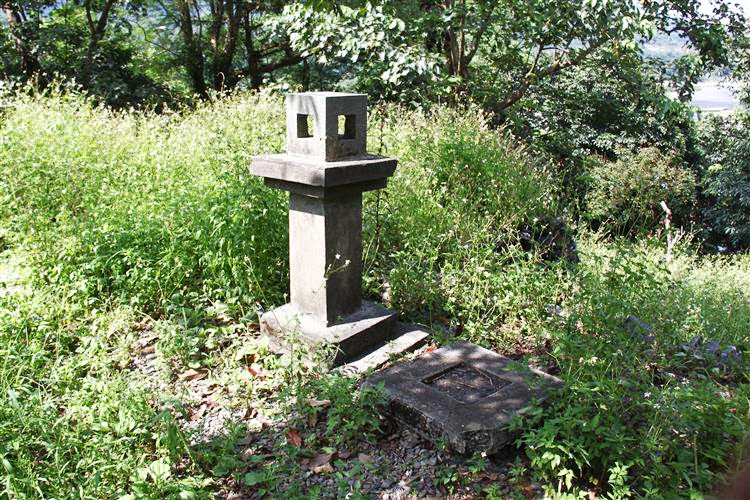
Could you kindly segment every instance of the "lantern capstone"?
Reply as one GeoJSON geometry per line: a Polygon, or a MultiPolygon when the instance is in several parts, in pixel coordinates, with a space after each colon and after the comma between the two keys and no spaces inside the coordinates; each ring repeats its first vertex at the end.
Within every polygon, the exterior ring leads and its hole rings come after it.
{"type": "Polygon", "coordinates": [[[355,94],[331,92],[288,93],[286,100],[287,154],[301,155],[327,161],[335,161],[352,158],[366,154],[367,118],[367,96],[363,94],[355,94]]]}

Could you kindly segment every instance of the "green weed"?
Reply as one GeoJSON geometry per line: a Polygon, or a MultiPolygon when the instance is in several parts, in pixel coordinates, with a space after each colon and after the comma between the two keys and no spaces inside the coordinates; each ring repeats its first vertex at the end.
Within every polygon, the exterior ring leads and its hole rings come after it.
{"type": "MultiPolygon", "coordinates": [[[[251,155],[283,149],[282,101],[264,94],[239,95],[178,113],[110,112],[75,94],[51,93],[47,96],[18,95],[0,123],[0,261],[23,268],[12,293],[0,293],[0,497],[191,497],[218,492],[223,478],[270,496],[315,494],[286,479],[300,474],[299,460],[319,451],[376,439],[381,427],[379,394],[304,363],[307,354],[297,342],[290,356],[278,358],[253,341],[258,313],[286,301],[287,254],[285,194],[269,189],[246,171],[251,155]],[[133,364],[135,343],[145,335],[152,336],[159,379],[166,384],[188,368],[201,369],[237,405],[269,413],[279,425],[296,425],[305,436],[302,450],[281,437],[260,454],[241,457],[236,445],[246,428],[229,426],[225,437],[198,447],[179,427],[185,409],[180,394],[157,393],[133,364]]],[[[579,237],[580,264],[552,261],[542,249],[522,247],[520,230],[543,234],[557,211],[557,187],[542,164],[501,131],[491,130],[477,109],[411,112],[385,106],[371,114],[371,149],[399,158],[399,167],[386,190],[364,196],[365,290],[371,298],[388,300],[408,318],[431,324],[446,342],[455,334],[501,352],[533,355],[559,371],[567,389],[524,419],[518,443],[528,458],[511,469],[514,481],[533,473],[555,495],[577,495],[591,488],[616,497],[646,495],[679,496],[708,491],[746,437],[748,425],[747,329],[750,324],[750,261],[746,255],[724,258],[695,257],[683,241],[666,260],[664,242],[656,237],[632,244],[583,233],[579,237]],[[650,326],[648,330],[627,330],[629,315],[650,326]]],[[[356,473],[337,467],[335,480],[341,493],[359,494],[356,473]]],[[[440,468],[437,480],[448,489],[460,486],[454,471],[440,468]]],[[[484,464],[476,459],[468,470],[480,471],[484,464]]]]}

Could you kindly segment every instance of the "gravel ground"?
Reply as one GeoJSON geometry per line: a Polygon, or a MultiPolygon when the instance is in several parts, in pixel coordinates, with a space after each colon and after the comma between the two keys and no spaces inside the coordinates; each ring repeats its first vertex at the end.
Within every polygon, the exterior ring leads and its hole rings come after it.
{"type": "MultiPolygon", "coordinates": [[[[500,498],[542,498],[540,487],[526,482],[512,485],[508,478],[512,466],[516,458],[513,452],[486,458],[484,471],[472,473],[468,470],[472,460],[440,449],[409,430],[386,420],[387,427],[377,443],[360,442],[352,449],[339,449],[329,455],[314,455],[315,451],[303,449],[298,460],[298,473],[278,479],[282,490],[294,484],[307,492],[318,491],[318,498],[346,498],[355,490],[367,498],[384,499],[427,498],[448,498],[455,499],[478,498],[477,493],[493,483],[500,498]],[[457,473],[447,485],[440,480],[457,473]]],[[[262,410],[238,407],[226,390],[212,381],[205,373],[187,371],[171,383],[162,379],[155,351],[155,338],[148,325],[141,327],[140,339],[134,344],[133,366],[147,379],[147,387],[157,394],[179,394],[186,412],[177,417],[180,426],[190,437],[190,445],[197,450],[226,438],[229,429],[241,425],[247,435],[232,442],[236,453],[247,458],[252,455],[270,456],[282,448],[278,444],[286,439],[287,427],[284,419],[274,418],[262,410]]],[[[218,497],[227,499],[262,498],[254,489],[231,479],[220,479],[218,497]]],[[[417,356],[431,347],[426,346],[410,356],[417,356]]],[[[324,422],[317,422],[317,426],[322,434],[324,422]]]]}
{"type": "MultiPolygon", "coordinates": [[[[500,498],[542,498],[541,489],[536,485],[523,481],[512,485],[508,478],[516,457],[512,451],[502,455],[487,457],[482,472],[469,472],[471,460],[438,448],[409,430],[386,420],[386,428],[376,443],[362,441],[351,449],[339,449],[329,455],[317,454],[311,450],[303,450],[298,459],[297,473],[278,480],[282,489],[296,485],[306,492],[318,491],[318,498],[348,498],[354,490],[366,498],[385,499],[423,498],[449,498],[454,499],[477,498],[477,493],[493,483],[500,498]]],[[[271,456],[281,448],[278,444],[285,440],[288,429],[284,420],[260,409],[243,408],[229,391],[212,380],[207,373],[189,370],[171,381],[165,379],[156,352],[157,337],[152,330],[153,325],[148,322],[132,325],[140,334],[133,346],[132,367],[142,376],[147,389],[158,395],[178,395],[184,411],[175,412],[178,423],[190,438],[190,446],[197,450],[225,439],[230,428],[243,428],[247,436],[234,439],[231,444],[237,454],[246,458],[253,454],[271,456]]],[[[231,479],[216,479],[219,485],[217,498],[263,498],[254,489],[231,479]]],[[[24,288],[17,284],[22,278],[13,265],[7,261],[0,261],[0,297],[21,292],[24,288]]],[[[408,357],[414,357],[435,346],[425,346],[408,357]]],[[[323,430],[324,422],[318,422],[319,432],[323,430]]]]}

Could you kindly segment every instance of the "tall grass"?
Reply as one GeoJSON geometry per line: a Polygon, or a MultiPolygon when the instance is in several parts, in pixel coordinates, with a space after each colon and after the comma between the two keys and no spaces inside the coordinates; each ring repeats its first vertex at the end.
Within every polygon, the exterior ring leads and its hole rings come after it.
{"type": "Polygon", "coordinates": [[[382,153],[398,157],[399,166],[387,192],[370,194],[366,201],[366,232],[369,244],[377,250],[367,252],[370,290],[389,289],[394,306],[416,320],[439,326],[436,318],[452,317],[454,329],[464,330],[468,337],[489,346],[511,349],[513,342],[503,338],[500,327],[507,321],[509,312],[528,308],[532,316],[544,309],[542,301],[549,299],[538,292],[550,284],[547,274],[529,263],[537,257],[524,255],[517,244],[519,227],[548,217],[555,212],[555,186],[544,173],[543,164],[536,162],[504,132],[490,129],[481,112],[474,108],[454,110],[440,109],[431,113],[419,113],[387,108],[377,115],[370,127],[380,133],[369,142],[382,153]]]}
{"type": "MultiPolygon", "coordinates": [[[[0,118],[0,259],[25,269],[17,291],[0,297],[0,496],[111,497],[126,494],[160,496],[213,488],[210,471],[182,460],[174,422],[163,394],[154,394],[131,364],[139,321],[150,315],[158,334],[157,354],[169,363],[162,377],[189,366],[218,367],[215,316],[233,324],[255,321],[258,310],[283,303],[287,286],[286,194],[265,187],[246,170],[252,155],[283,150],[283,106],[280,98],[262,94],[241,95],[175,113],[110,112],[75,94],[52,93],[46,96],[18,95],[0,118]]],[[[428,114],[383,106],[370,115],[370,150],[399,158],[399,166],[387,189],[364,196],[365,290],[372,298],[390,301],[406,318],[433,325],[437,340],[453,333],[505,353],[532,353],[558,368],[568,387],[548,407],[529,414],[518,440],[533,474],[547,481],[549,492],[682,496],[710,489],[748,430],[747,330],[750,325],[750,260],[746,255],[723,259],[696,258],[682,245],[668,263],[663,242],[656,238],[630,244],[583,233],[579,242],[582,263],[549,262],[518,245],[518,228],[543,224],[557,213],[556,186],[539,159],[531,157],[504,132],[490,129],[479,110],[438,108],[428,114]],[[653,326],[648,332],[629,332],[623,323],[630,314],[653,326]]],[[[243,341],[228,327],[220,327],[241,360],[243,341]]],[[[259,399],[273,382],[246,391],[259,399]]],[[[327,414],[347,415],[344,403],[327,414]]]]}
{"type": "Polygon", "coordinates": [[[177,319],[181,343],[201,342],[206,335],[199,327],[209,307],[222,303],[232,316],[254,318],[258,299],[281,301],[285,290],[286,230],[283,195],[263,188],[261,182],[247,174],[247,164],[251,155],[282,147],[279,100],[266,96],[252,96],[240,101],[214,103],[184,114],[112,113],[77,95],[52,94],[44,97],[19,95],[0,123],[0,238],[29,270],[28,293],[14,293],[0,298],[0,456],[4,469],[0,496],[112,497],[124,494],[145,478],[175,449],[172,416],[159,412],[159,398],[153,398],[138,373],[129,369],[131,346],[137,334],[129,325],[146,314],[177,319]]]}
{"type": "Polygon", "coordinates": [[[546,411],[536,411],[529,421],[520,441],[537,473],[556,486],[576,484],[605,485],[617,496],[689,497],[711,488],[720,471],[732,467],[747,439],[750,420],[748,365],[750,310],[750,258],[742,255],[732,259],[697,258],[683,252],[668,263],[665,258],[665,245],[658,240],[647,240],[637,244],[607,242],[592,236],[581,241],[582,261],[574,279],[575,290],[562,304],[564,319],[553,335],[553,352],[568,387],[546,411]],[[628,327],[627,317],[639,318],[634,327],[628,327]]]}
{"type": "Polygon", "coordinates": [[[190,303],[194,306],[217,301],[248,305],[259,299],[259,282],[267,296],[277,300],[283,295],[286,264],[286,237],[283,194],[263,188],[261,181],[250,176],[247,169],[251,155],[282,148],[279,100],[258,95],[237,101],[205,105],[188,114],[116,113],[94,106],[81,96],[57,94],[45,97],[19,97],[0,128],[0,199],[5,230],[12,244],[27,246],[37,277],[85,301],[115,302],[162,315],[169,305],[190,303]]]}
{"type": "MultiPolygon", "coordinates": [[[[0,132],[1,167],[6,174],[0,184],[4,228],[13,244],[27,246],[39,278],[84,301],[125,304],[147,313],[161,315],[220,302],[240,311],[236,314],[252,316],[258,304],[267,307],[283,301],[287,276],[285,193],[266,188],[246,171],[252,155],[284,149],[281,100],[264,95],[241,96],[179,114],[113,113],[75,95],[54,94],[46,97],[18,97],[0,132]]],[[[394,305],[423,322],[436,315],[453,315],[471,328],[502,322],[505,311],[536,295],[533,284],[544,280],[542,272],[521,276],[496,272],[508,264],[516,228],[555,211],[553,190],[527,155],[507,135],[489,129],[479,109],[439,109],[430,114],[387,108],[372,113],[370,128],[370,148],[399,158],[399,167],[387,193],[368,194],[365,201],[365,237],[368,291],[375,296],[390,287],[394,305]]]]}

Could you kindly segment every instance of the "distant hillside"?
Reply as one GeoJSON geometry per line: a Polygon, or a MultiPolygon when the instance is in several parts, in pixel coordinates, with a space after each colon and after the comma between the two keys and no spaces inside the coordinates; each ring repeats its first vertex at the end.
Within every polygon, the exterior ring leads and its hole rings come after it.
{"type": "Polygon", "coordinates": [[[652,40],[645,42],[641,42],[643,52],[646,57],[668,61],[672,61],[687,54],[691,51],[686,45],[685,40],[680,36],[675,34],[670,35],[659,33],[652,40]]]}

